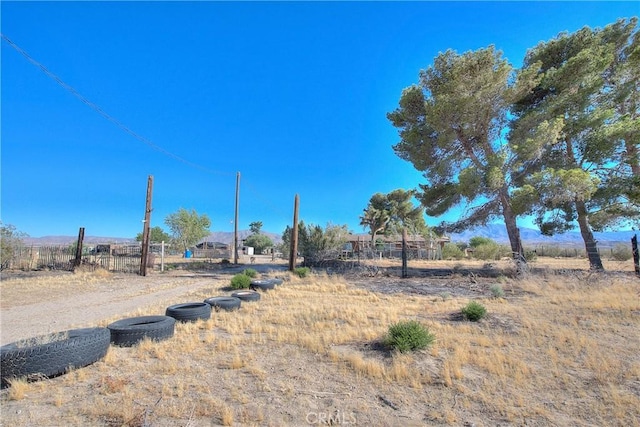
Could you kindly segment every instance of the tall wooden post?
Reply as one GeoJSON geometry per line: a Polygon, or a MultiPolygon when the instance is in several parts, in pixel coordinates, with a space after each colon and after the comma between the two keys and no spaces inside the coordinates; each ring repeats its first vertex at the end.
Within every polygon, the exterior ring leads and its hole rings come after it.
{"type": "Polygon", "coordinates": [[[234,229],[233,255],[234,259],[234,264],[238,264],[238,221],[239,199],[239,190],[240,176],[240,172],[237,172],[236,179],[235,203],[234,229]]]}
{"type": "Polygon", "coordinates": [[[634,234],[634,235],[631,240],[632,244],[632,252],[634,263],[635,274],[639,277],[640,277],[640,254],[638,244],[638,239],[637,234],[634,234]]]}
{"type": "Polygon", "coordinates": [[[143,223],[142,246],[141,255],[140,276],[146,276],[149,250],[150,231],[151,209],[153,181],[153,175],[148,175],[148,181],[146,197],[146,203],[145,214],[143,223]]]}
{"type": "Polygon", "coordinates": [[[299,195],[296,193],[294,201],[294,208],[293,225],[291,239],[289,263],[289,271],[293,271],[295,268],[297,256],[298,246],[298,222],[299,200],[299,195]]]}
{"type": "Polygon", "coordinates": [[[81,265],[82,260],[83,244],[84,234],[85,230],[84,227],[80,227],[79,229],[78,240],[77,238],[75,257],[73,265],[73,271],[77,267],[81,265]]]}

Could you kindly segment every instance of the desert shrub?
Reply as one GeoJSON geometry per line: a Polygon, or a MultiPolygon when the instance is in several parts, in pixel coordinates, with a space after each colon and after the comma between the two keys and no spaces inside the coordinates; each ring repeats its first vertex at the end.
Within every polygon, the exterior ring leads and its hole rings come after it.
{"type": "Polygon", "coordinates": [[[627,261],[631,259],[633,255],[632,251],[630,246],[625,244],[620,243],[615,245],[611,250],[611,259],[617,261],[627,261]]]}
{"type": "Polygon", "coordinates": [[[438,294],[443,301],[445,301],[451,298],[451,294],[448,292],[441,292],[438,294]]]}
{"type": "Polygon", "coordinates": [[[406,352],[425,348],[432,344],[435,340],[435,336],[425,327],[416,321],[406,321],[393,324],[389,327],[388,334],[385,340],[385,344],[390,347],[401,352],[406,352]]]}
{"type": "Polygon", "coordinates": [[[258,274],[256,270],[254,269],[248,268],[243,271],[243,274],[251,278],[255,278],[257,275],[258,274]]]}
{"type": "Polygon", "coordinates": [[[302,278],[306,277],[310,272],[310,269],[307,267],[298,267],[293,270],[293,273],[302,278]]]}
{"type": "Polygon", "coordinates": [[[231,288],[234,289],[240,289],[247,288],[249,287],[251,283],[251,279],[250,277],[246,275],[241,273],[242,274],[236,274],[231,280],[231,288]]]}
{"type": "Polygon", "coordinates": [[[496,298],[500,298],[504,297],[505,294],[503,289],[501,285],[499,284],[494,284],[490,286],[490,290],[493,297],[496,298]]]}
{"type": "Polygon", "coordinates": [[[528,262],[532,262],[537,260],[538,255],[536,250],[525,250],[524,253],[525,260],[528,262]]]}
{"type": "Polygon", "coordinates": [[[464,257],[464,253],[456,244],[448,242],[444,245],[442,249],[442,259],[446,260],[449,259],[461,259],[464,257]]]}
{"type": "Polygon", "coordinates": [[[461,311],[465,319],[476,322],[483,318],[486,314],[486,308],[481,304],[475,301],[471,301],[464,307],[463,307],[461,311]]]}
{"type": "Polygon", "coordinates": [[[474,258],[481,260],[498,260],[504,257],[510,257],[511,255],[510,249],[503,245],[500,245],[494,242],[481,244],[476,247],[473,253],[474,258]]]}
{"type": "Polygon", "coordinates": [[[469,246],[473,248],[477,248],[479,246],[487,244],[498,244],[493,239],[486,237],[478,236],[474,236],[476,237],[472,237],[469,241],[469,246]]]}

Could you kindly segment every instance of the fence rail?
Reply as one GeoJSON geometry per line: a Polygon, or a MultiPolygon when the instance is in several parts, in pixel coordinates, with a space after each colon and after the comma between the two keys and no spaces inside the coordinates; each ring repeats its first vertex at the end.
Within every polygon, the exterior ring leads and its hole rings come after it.
{"type": "MultiPolygon", "coordinates": [[[[68,246],[26,246],[14,248],[13,257],[9,264],[9,268],[24,270],[63,270],[70,271],[74,269],[75,253],[75,248],[68,246]]],[[[140,270],[141,254],[140,248],[132,247],[121,247],[116,250],[104,251],[88,250],[83,252],[81,259],[81,265],[91,269],[102,268],[110,271],[130,273],[136,272],[140,270]]],[[[155,254],[149,253],[149,265],[153,265],[155,254]]]]}
{"type": "MultiPolygon", "coordinates": [[[[54,270],[73,271],[76,256],[75,245],[23,246],[12,247],[12,256],[3,268],[23,270],[54,270]]],[[[135,273],[140,272],[141,256],[141,245],[99,245],[83,248],[81,259],[81,266],[90,269],[102,268],[112,272],[135,273]]],[[[195,258],[215,259],[229,258],[231,253],[227,250],[217,249],[196,249],[191,251],[190,257],[195,258]]],[[[160,262],[162,248],[161,244],[150,244],[147,266],[152,269],[155,264],[160,262]]],[[[165,244],[165,256],[185,255],[165,244]]]]}

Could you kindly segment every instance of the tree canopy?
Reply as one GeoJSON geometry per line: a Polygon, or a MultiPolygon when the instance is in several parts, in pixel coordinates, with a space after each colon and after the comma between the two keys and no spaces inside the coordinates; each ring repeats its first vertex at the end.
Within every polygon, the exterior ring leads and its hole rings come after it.
{"type": "Polygon", "coordinates": [[[534,215],[542,233],[551,235],[572,229],[577,224],[584,241],[591,268],[599,270],[604,269],[592,231],[637,222],[640,218],[640,204],[638,199],[640,172],[637,143],[640,139],[639,64],[640,47],[636,30],[637,18],[628,20],[621,20],[602,29],[583,28],[573,34],[563,33],[548,42],[542,42],[528,52],[523,64],[524,68],[537,74],[537,83],[528,95],[515,105],[514,112],[517,118],[513,124],[512,137],[522,140],[540,123],[554,123],[559,131],[550,138],[513,147],[523,163],[529,162],[530,168],[519,184],[516,194],[523,208],[534,215]]]}
{"type": "Polygon", "coordinates": [[[206,214],[200,215],[193,209],[189,211],[181,207],[178,211],[169,215],[165,219],[165,223],[171,231],[173,241],[182,247],[185,251],[194,245],[209,234],[209,229],[211,222],[206,214]]]}
{"type": "Polygon", "coordinates": [[[420,190],[416,195],[429,215],[438,216],[461,204],[466,204],[465,215],[457,222],[447,225],[448,230],[464,229],[477,224],[482,224],[501,215],[505,222],[514,257],[524,263],[524,254],[514,212],[511,205],[510,187],[515,165],[514,159],[505,138],[510,120],[509,111],[513,102],[527,93],[534,83],[533,73],[515,71],[494,47],[490,47],[460,54],[450,50],[437,56],[432,66],[420,72],[420,83],[403,90],[397,110],[388,114],[389,119],[399,130],[401,141],[392,147],[398,156],[412,163],[416,169],[422,172],[427,182],[418,186],[420,190]]]}
{"type": "Polygon", "coordinates": [[[4,224],[0,221],[0,270],[8,269],[15,257],[16,253],[24,244],[23,239],[29,235],[16,229],[16,227],[10,224],[4,224]]]}
{"type": "MultiPolygon", "coordinates": [[[[461,54],[450,50],[437,56],[431,66],[420,72],[419,83],[404,89],[396,110],[387,115],[399,132],[400,142],[393,146],[397,155],[423,173],[426,183],[420,183],[417,195],[429,215],[438,216],[455,207],[466,207],[460,219],[440,227],[449,231],[463,230],[499,217],[504,220],[514,258],[524,263],[524,253],[516,220],[519,215],[533,214],[543,234],[552,234],[579,227],[593,269],[602,269],[592,231],[640,223],[640,39],[637,29],[637,18],[620,20],[602,29],[584,28],[572,34],[564,33],[529,50],[520,69],[514,69],[493,46],[461,54]]],[[[366,212],[362,220],[368,225],[376,217],[366,212]]]]}
{"type": "Polygon", "coordinates": [[[363,226],[369,227],[372,237],[371,241],[373,247],[375,243],[375,238],[378,232],[385,234],[393,233],[402,235],[402,273],[403,277],[407,277],[407,259],[406,244],[408,231],[416,232],[422,234],[427,228],[424,218],[424,209],[421,205],[417,207],[413,205],[412,200],[414,196],[414,191],[406,191],[401,189],[397,189],[387,194],[377,193],[372,196],[360,219],[363,226]]]}
{"type": "MultiPolygon", "coordinates": [[[[150,237],[150,242],[158,243],[163,242],[168,242],[171,240],[171,236],[167,233],[160,227],[156,226],[149,229],[150,237]]],[[[142,241],[143,233],[141,232],[136,235],[136,241],[142,241]]]]}

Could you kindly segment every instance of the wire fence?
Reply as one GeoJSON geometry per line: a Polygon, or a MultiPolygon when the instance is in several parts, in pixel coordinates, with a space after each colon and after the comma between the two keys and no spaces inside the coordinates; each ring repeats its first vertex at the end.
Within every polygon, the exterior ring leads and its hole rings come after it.
{"type": "MultiPolygon", "coordinates": [[[[76,267],[76,245],[66,245],[35,246],[18,245],[12,248],[10,259],[3,264],[3,268],[27,271],[40,270],[50,270],[73,271],[76,267]]],[[[140,244],[121,245],[107,244],[96,244],[98,245],[84,247],[82,253],[79,265],[85,269],[94,270],[99,268],[113,272],[130,273],[138,273],[140,269],[142,256],[142,248],[140,244]]],[[[169,245],[151,244],[149,250],[147,265],[148,268],[160,267],[162,257],[176,256],[208,260],[230,258],[230,250],[225,248],[203,249],[194,248],[185,253],[169,245]]]]}
{"type": "MultiPolygon", "coordinates": [[[[74,246],[25,246],[13,248],[13,256],[8,267],[12,269],[27,270],[54,270],[71,271],[77,267],[75,263],[76,257],[76,251],[74,246]]],[[[106,250],[99,247],[83,251],[80,261],[80,266],[89,269],[96,269],[100,268],[115,272],[133,273],[140,271],[141,257],[141,247],[120,247],[106,250]]],[[[149,264],[153,265],[155,254],[149,253],[149,264]]]]}

